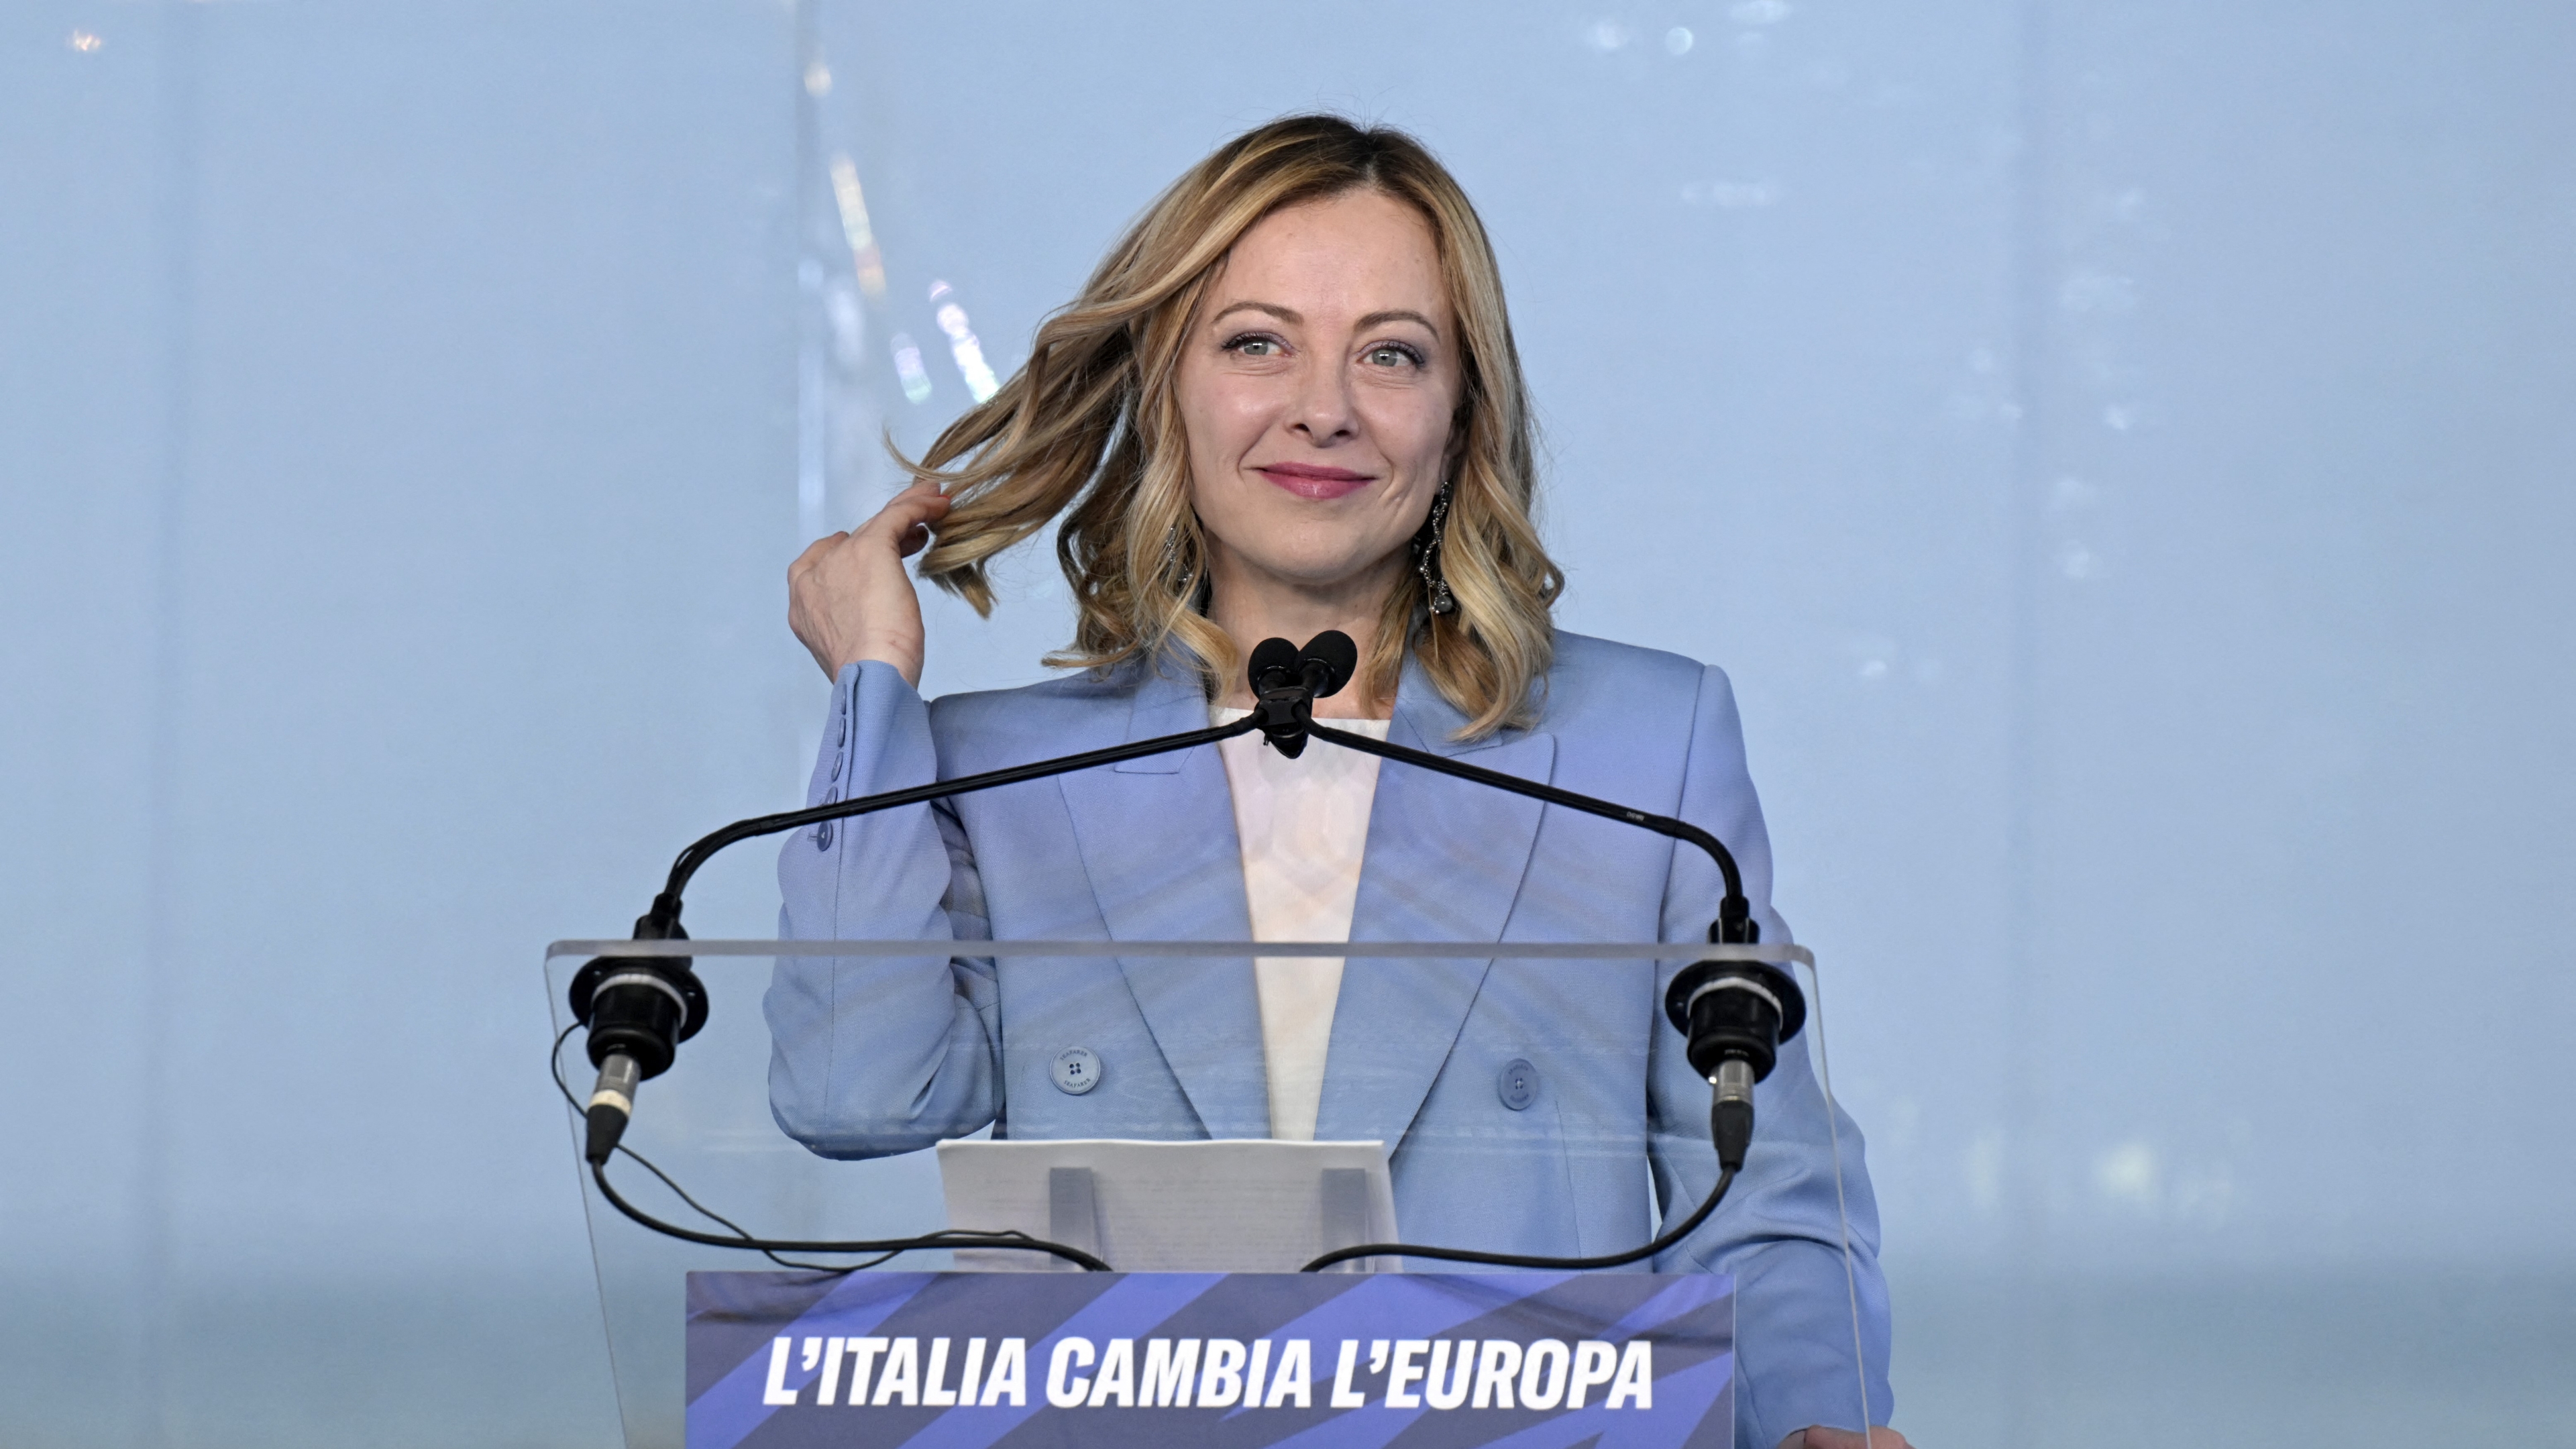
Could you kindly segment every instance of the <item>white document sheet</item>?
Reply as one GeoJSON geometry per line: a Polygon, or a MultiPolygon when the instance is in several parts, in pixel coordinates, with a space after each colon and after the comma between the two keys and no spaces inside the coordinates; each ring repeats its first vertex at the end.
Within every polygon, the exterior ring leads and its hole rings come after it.
{"type": "MultiPolygon", "coordinates": [[[[943,1141],[937,1148],[950,1227],[1021,1232],[1094,1252],[1119,1271],[1294,1272],[1323,1252],[1359,1243],[1395,1241],[1397,1231],[1386,1150],[1382,1143],[1258,1140],[1198,1141],[1055,1140],[943,1141]]],[[[958,1250],[954,1262],[962,1271],[1061,1271],[1073,1266],[1048,1255],[1021,1251],[958,1250]]],[[[1352,1268],[1394,1268],[1392,1260],[1365,1260],[1352,1268]]]]}

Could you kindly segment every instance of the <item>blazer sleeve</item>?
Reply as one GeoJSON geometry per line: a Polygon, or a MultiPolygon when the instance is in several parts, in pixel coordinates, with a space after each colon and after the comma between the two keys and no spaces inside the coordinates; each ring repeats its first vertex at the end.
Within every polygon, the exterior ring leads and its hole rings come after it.
{"type": "MultiPolygon", "coordinates": [[[[1002,1111],[998,996],[992,960],[954,954],[952,942],[991,938],[971,843],[942,801],[808,826],[789,835],[779,853],[782,939],[915,939],[937,947],[916,958],[781,957],[763,1004],[773,1043],[769,1086],[773,1116],[786,1133],[827,1158],[869,1157],[917,1150],[989,1125],[1002,1111]]],[[[869,660],[841,672],[807,799],[818,804],[930,783],[940,774],[927,705],[894,668],[869,660]]]]}
{"type": "MultiPolygon", "coordinates": [[[[1887,1379],[1890,1325],[1885,1282],[1878,1262],[1879,1226],[1856,1122],[1827,1103],[1803,1035],[1782,1050],[1775,1071],[1756,1088],[1756,1132],[1746,1163],[1727,1199],[1698,1232],[1657,1259],[1657,1271],[1716,1271],[1733,1275],[1736,1290],[1737,1444],[1764,1449],[1810,1424],[1859,1428],[1863,1374],[1854,1359],[1856,1306],[1871,1422],[1887,1424],[1893,1402],[1887,1379]],[[1849,1272],[1843,1251],[1846,1214],[1849,1228],[1849,1272]]],[[[1717,835],[1735,855],[1765,943],[1792,939],[1770,900],[1772,870],[1767,832],[1746,764],[1737,706],[1725,674],[1705,668],[1697,698],[1679,814],[1717,835]]],[[[1650,1151],[1662,1212],[1689,1214],[1711,1188],[1718,1170],[1708,1128],[1711,1088],[1690,1069],[1679,1034],[1657,1030],[1650,1065],[1650,1151]]],[[[1704,943],[1723,894],[1723,877],[1702,851],[1677,845],[1664,897],[1661,940],[1704,943]]]]}

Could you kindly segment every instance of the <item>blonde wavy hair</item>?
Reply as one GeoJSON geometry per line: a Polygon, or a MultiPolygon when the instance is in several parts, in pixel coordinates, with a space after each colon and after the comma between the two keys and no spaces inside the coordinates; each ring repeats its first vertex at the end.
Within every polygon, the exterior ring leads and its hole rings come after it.
{"type": "Polygon", "coordinates": [[[996,394],[951,424],[909,471],[953,500],[918,573],[988,614],[993,602],[987,564],[1062,513],[1056,552],[1080,610],[1074,644],[1045,662],[1100,671],[1177,653],[1215,683],[1240,665],[1230,639],[1202,614],[1204,538],[1190,499],[1188,453],[1176,385],[1179,358],[1202,295],[1238,238],[1272,211],[1366,187],[1412,205],[1430,225],[1459,335],[1464,374],[1450,442],[1452,499],[1437,558],[1457,607],[1449,614],[1430,614],[1418,568],[1405,570],[1385,603],[1364,677],[1380,699],[1391,693],[1409,646],[1441,694],[1469,718],[1463,738],[1534,722],[1552,651],[1551,609],[1564,580],[1541,546],[1532,516],[1537,464],[1534,427],[1493,252],[1478,216],[1457,181],[1411,135],[1323,114],[1274,120],[1225,144],[1164,191],[1103,260],[1075,300],[1040,325],[1027,362],[996,394]]]}

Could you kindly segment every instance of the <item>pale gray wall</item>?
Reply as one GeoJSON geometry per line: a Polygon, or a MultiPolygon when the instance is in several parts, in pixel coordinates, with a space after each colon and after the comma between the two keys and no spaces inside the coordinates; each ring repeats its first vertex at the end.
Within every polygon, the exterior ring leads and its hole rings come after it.
{"type": "MultiPolygon", "coordinates": [[[[0,1437],[14,1443],[600,1443],[615,1433],[569,1156],[543,1080],[539,943],[619,928],[686,837],[795,795],[822,685],[781,626],[781,572],[811,524],[849,525],[886,483],[849,435],[881,418],[916,447],[964,402],[924,293],[945,279],[1005,371],[1129,214],[1217,138],[1282,110],[1327,104],[1416,128],[1458,168],[1496,232],[1552,450],[1548,534],[1572,576],[1567,625],[1717,660],[1736,676],[1792,921],[1826,961],[1837,1077],[1870,1136],[1899,1308],[1898,1420],[1925,1443],[2197,1443],[2299,1433],[2393,1446],[2491,1433],[2576,1444],[2555,1380],[2576,1348],[2576,1152],[2561,1052],[2576,1016],[2568,930],[2576,455],[2576,11],[2537,5],[1667,3],[1624,7],[700,4],[28,4],[0,16],[0,868],[11,996],[0,1075],[0,1437]],[[836,149],[857,160],[887,252],[890,291],[849,370],[831,355],[817,168],[836,149]],[[924,342],[935,393],[907,404],[882,359],[892,328],[924,342]]],[[[936,614],[933,688],[1025,680],[1065,626],[1041,558],[992,624],[936,614]]],[[[700,935],[767,927],[767,861],[757,848],[712,868],[690,909],[700,935]]]]}

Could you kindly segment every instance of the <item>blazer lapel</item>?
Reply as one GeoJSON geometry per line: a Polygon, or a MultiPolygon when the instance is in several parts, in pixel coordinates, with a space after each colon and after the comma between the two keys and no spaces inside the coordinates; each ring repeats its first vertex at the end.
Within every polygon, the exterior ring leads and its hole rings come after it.
{"type": "MultiPolygon", "coordinates": [[[[1244,940],[1251,931],[1229,786],[1216,748],[1202,747],[1058,777],[1091,886],[1112,940],[1244,940]]],[[[1249,958],[1121,959],[1119,965],[1149,1031],[1210,1138],[1267,1137],[1267,1087],[1258,1005],[1249,958]]],[[[1203,688],[1188,671],[1141,670],[1125,739],[1133,741],[1206,727],[1203,688]]]]}
{"type": "MultiPolygon", "coordinates": [[[[1351,934],[1353,941],[1500,941],[1530,860],[1543,807],[1540,802],[1391,760],[1382,763],[1374,798],[1351,934]]],[[[1399,1147],[1462,1027],[1492,962],[1449,959],[1351,959],[1346,964],[1331,1036],[1317,1135],[1324,1140],[1380,1140],[1399,1147]]],[[[1506,730],[1463,745],[1450,737],[1466,722],[1408,659],[1389,740],[1537,782],[1551,779],[1554,751],[1552,735],[1506,730]]]]}

